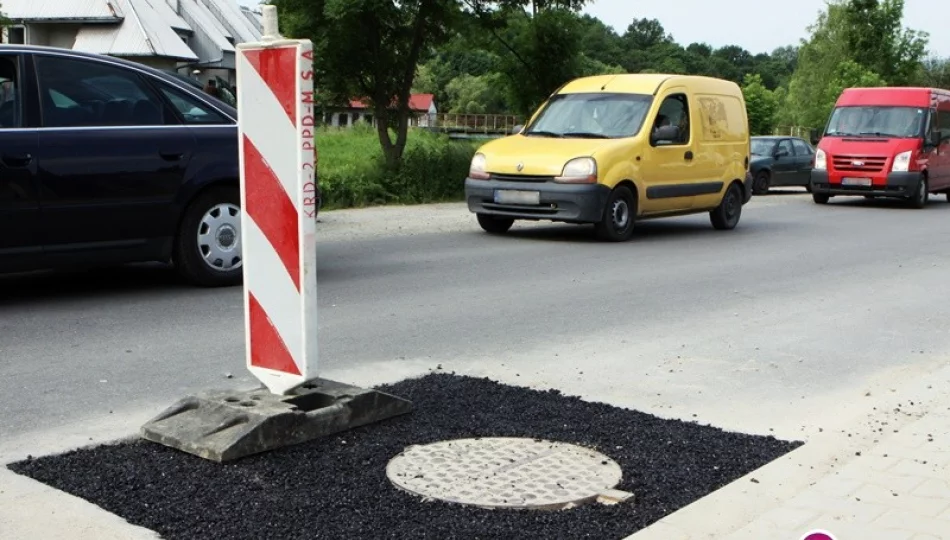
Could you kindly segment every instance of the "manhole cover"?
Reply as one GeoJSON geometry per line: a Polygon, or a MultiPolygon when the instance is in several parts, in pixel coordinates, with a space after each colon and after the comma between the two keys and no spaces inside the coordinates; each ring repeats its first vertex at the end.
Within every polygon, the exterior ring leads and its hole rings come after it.
{"type": "Polygon", "coordinates": [[[615,461],[595,451],[575,445],[523,438],[481,438],[455,440],[410,447],[390,461],[387,467],[387,475],[395,485],[409,492],[428,498],[488,508],[514,508],[553,509],[589,502],[619,483],[622,476],[621,468],[615,461]]]}

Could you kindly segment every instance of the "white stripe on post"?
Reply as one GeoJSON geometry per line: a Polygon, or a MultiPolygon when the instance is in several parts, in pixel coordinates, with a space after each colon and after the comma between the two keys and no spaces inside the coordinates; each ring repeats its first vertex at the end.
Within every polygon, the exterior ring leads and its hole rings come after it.
{"type": "MultiPolygon", "coordinates": [[[[246,86],[238,92],[246,92],[249,100],[248,106],[239,111],[239,121],[244,122],[246,134],[266,159],[288,194],[293,195],[298,188],[298,167],[290,153],[298,141],[298,129],[291,121],[264,81],[259,77],[247,77],[241,81],[246,86]],[[274,161],[270,156],[284,156],[274,161]]],[[[237,65],[245,71],[255,71],[244,55],[239,55],[237,65]]]]}

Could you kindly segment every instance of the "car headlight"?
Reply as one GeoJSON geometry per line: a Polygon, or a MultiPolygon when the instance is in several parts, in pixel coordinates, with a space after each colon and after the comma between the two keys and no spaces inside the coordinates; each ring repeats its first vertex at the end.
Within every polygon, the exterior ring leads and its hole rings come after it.
{"type": "Polygon", "coordinates": [[[906,172],[909,170],[911,161],[912,151],[906,151],[896,155],[893,161],[892,166],[892,172],[906,172]]]}
{"type": "Polygon", "coordinates": [[[817,149],[815,155],[814,170],[827,170],[827,157],[825,152],[821,149],[817,149]]]}
{"type": "Polygon", "coordinates": [[[569,160],[563,168],[561,175],[554,178],[554,182],[565,183],[597,183],[597,166],[595,160],[589,157],[582,157],[569,160]]]}
{"type": "Polygon", "coordinates": [[[470,166],[469,177],[473,179],[485,180],[489,179],[489,175],[486,170],[486,158],[484,154],[480,153],[476,153],[473,157],[470,166]]]}

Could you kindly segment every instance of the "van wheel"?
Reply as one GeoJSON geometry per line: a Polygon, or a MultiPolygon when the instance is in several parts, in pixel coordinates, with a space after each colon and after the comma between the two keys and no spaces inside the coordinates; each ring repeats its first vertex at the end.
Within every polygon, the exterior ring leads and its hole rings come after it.
{"type": "Polygon", "coordinates": [[[176,269],[185,279],[196,285],[210,287],[239,285],[243,276],[243,258],[242,253],[240,194],[237,187],[216,187],[207,190],[192,201],[186,210],[177,234],[173,257],[176,269]]]}
{"type": "Polygon", "coordinates": [[[830,199],[830,195],[825,194],[812,193],[813,201],[817,204],[827,204],[830,199]]]}
{"type": "Polygon", "coordinates": [[[612,191],[608,197],[602,221],[595,224],[595,231],[598,237],[606,241],[621,242],[629,240],[633,236],[635,219],[637,212],[636,200],[631,190],[626,186],[619,186],[612,191]]]}
{"type": "Polygon", "coordinates": [[[929,199],[929,185],[926,176],[921,175],[921,177],[916,190],[913,196],[909,200],[913,208],[920,209],[924,208],[926,206],[929,199]]]}
{"type": "Polygon", "coordinates": [[[718,207],[709,213],[711,222],[714,228],[720,230],[730,230],[735,228],[739,222],[742,210],[742,194],[741,190],[737,184],[733,183],[727,190],[723,198],[718,207]]]}
{"type": "Polygon", "coordinates": [[[770,175],[767,171],[760,171],[755,177],[753,184],[753,195],[763,195],[769,193],[770,175]]]}
{"type": "Polygon", "coordinates": [[[482,229],[491,234],[505,234],[513,225],[515,219],[499,217],[485,214],[477,214],[477,220],[482,229]]]}

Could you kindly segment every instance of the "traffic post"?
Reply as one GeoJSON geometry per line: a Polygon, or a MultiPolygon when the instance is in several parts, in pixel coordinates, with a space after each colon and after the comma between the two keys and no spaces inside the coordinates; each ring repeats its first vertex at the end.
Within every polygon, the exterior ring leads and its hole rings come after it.
{"type": "Polygon", "coordinates": [[[241,240],[243,261],[246,368],[262,383],[262,387],[245,391],[212,390],[184,398],[145,424],[140,431],[143,438],[212,460],[222,462],[336,433],[410,412],[411,403],[399,397],[318,377],[316,220],[318,179],[313,78],[313,50],[311,41],[279,37],[275,5],[263,5],[263,37],[260,43],[241,43],[236,48],[237,99],[241,200],[241,240]]]}

